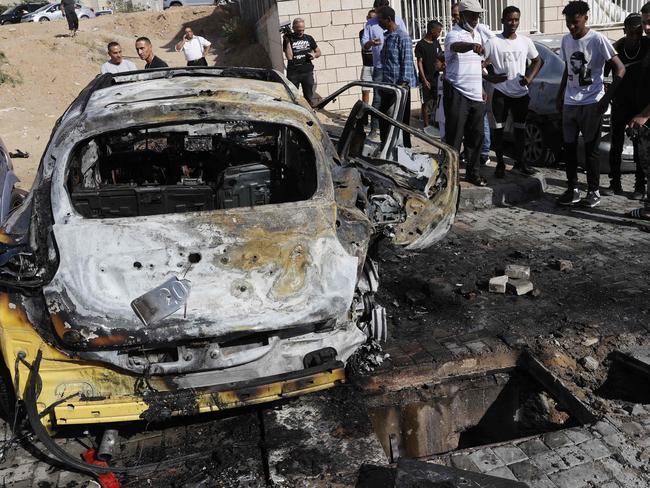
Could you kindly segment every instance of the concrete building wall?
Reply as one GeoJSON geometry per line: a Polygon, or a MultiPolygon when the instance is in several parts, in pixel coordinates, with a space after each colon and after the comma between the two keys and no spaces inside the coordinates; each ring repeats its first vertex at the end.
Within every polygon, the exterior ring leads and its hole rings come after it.
{"type": "Polygon", "coordinates": [[[281,37],[279,31],[280,22],[278,16],[278,7],[276,3],[270,7],[256,25],[256,34],[259,43],[263,45],[271,61],[272,67],[280,72],[284,71],[284,60],[282,50],[281,37]]]}

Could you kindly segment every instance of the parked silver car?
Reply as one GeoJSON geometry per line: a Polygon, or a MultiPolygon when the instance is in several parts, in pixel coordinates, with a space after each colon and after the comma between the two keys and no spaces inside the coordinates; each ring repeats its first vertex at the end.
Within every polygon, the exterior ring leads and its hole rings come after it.
{"type": "MultiPolygon", "coordinates": [[[[562,143],[561,114],[557,111],[555,102],[559,89],[564,69],[564,63],[559,56],[559,52],[562,34],[550,35],[532,35],[531,37],[544,63],[538,75],[529,87],[530,102],[529,107],[529,114],[526,127],[525,159],[534,165],[547,165],[552,164],[562,159],[562,143]]],[[[600,147],[601,173],[609,173],[610,129],[609,109],[603,118],[602,137],[600,147]]],[[[625,172],[634,171],[635,167],[633,159],[633,146],[631,141],[626,135],[622,156],[621,170],[625,172]]],[[[510,118],[507,123],[505,138],[511,140],[515,139],[510,118]]],[[[585,160],[581,149],[578,154],[580,164],[585,160]]]]}
{"type": "Polygon", "coordinates": [[[13,209],[21,204],[25,193],[15,188],[15,185],[20,181],[13,171],[13,165],[8,150],[0,137],[0,224],[4,222],[13,209]]]}
{"type": "MultiPolygon", "coordinates": [[[[60,3],[49,3],[49,4],[33,12],[22,17],[21,22],[45,22],[64,19],[64,17],[60,9],[60,3]]],[[[80,20],[92,18],[96,17],[94,10],[77,3],[74,8],[80,20]]]]}

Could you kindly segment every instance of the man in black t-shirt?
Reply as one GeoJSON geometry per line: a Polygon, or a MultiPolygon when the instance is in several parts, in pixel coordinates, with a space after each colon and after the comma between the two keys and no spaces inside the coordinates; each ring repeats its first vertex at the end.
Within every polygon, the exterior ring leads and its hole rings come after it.
{"type": "Polygon", "coordinates": [[[135,46],[137,53],[140,58],[146,62],[144,69],[163,68],[167,68],[168,66],[166,62],[154,55],[151,42],[147,37],[140,37],[135,41],[135,46]]]}
{"type": "MultiPolygon", "coordinates": [[[[650,53],[649,51],[641,62],[641,72],[639,78],[639,82],[636,89],[636,98],[635,102],[638,113],[633,116],[627,125],[633,132],[638,151],[638,159],[639,163],[645,171],[646,175],[650,175],[650,90],[647,89],[650,84],[650,53]]],[[[646,189],[645,207],[632,210],[628,215],[635,218],[650,221],[650,184],[646,189]]],[[[650,1],[641,8],[642,24],[646,36],[650,36],[650,1]]]]}
{"type": "MultiPolygon", "coordinates": [[[[620,60],[625,65],[626,73],[618,89],[612,98],[610,122],[611,132],[611,144],[609,156],[610,172],[610,188],[604,190],[602,194],[622,194],[621,177],[621,155],[623,150],[625,127],[632,117],[638,113],[639,107],[636,98],[642,71],[642,62],[650,51],[650,38],[644,37],[642,27],[642,18],[640,14],[634,13],[627,16],[624,22],[624,30],[625,36],[614,44],[620,60]]],[[[644,197],[646,176],[638,160],[637,148],[635,146],[634,155],[636,165],[635,184],[633,198],[639,200],[644,197]]]]}
{"type": "Polygon", "coordinates": [[[435,68],[436,60],[438,55],[441,51],[441,47],[438,40],[442,29],[442,23],[433,20],[427,23],[427,34],[416,44],[415,51],[415,55],[417,59],[418,72],[421,83],[422,116],[424,127],[429,125],[430,112],[429,108],[436,101],[437,81],[438,73],[435,68]]]}
{"type": "Polygon", "coordinates": [[[63,14],[66,18],[71,35],[71,38],[75,36],[79,26],[79,22],[78,17],[75,10],[75,0],[61,0],[60,9],[63,14]]]}
{"type": "Polygon", "coordinates": [[[312,104],[314,83],[312,59],[320,57],[321,52],[313,38],[305,33],[305,24],[303,19],[297,18],[293,21],[293,31],[291,35],[286,35],[283,40],[283,48],[288,61],[287,66],[287,78],[298,88],[302,87],[303,95],[310,105],[312,104]]]}

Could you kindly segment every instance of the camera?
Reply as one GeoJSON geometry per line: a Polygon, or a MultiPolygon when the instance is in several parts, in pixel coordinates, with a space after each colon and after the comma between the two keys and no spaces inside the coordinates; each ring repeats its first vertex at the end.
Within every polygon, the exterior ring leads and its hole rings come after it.
{"type": "Polygon", "coordinates": [[[280,25],[279,32],[288,37],[292,35],[293,33],[291,26],[291,22],[290,21],[286,21],[280,25]]]}

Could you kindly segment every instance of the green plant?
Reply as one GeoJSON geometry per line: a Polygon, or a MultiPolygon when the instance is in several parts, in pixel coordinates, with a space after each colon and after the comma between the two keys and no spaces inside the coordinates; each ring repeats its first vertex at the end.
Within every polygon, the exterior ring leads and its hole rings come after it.
{"type": "Polygon", "coordinates": [[[0,85],[6,83],[10,83],[14,85],[22,82],[22,78],[19,76],[14,76],[2,71],[2,65],[8,62],[6,55],[0,50],[0,85]]]}

